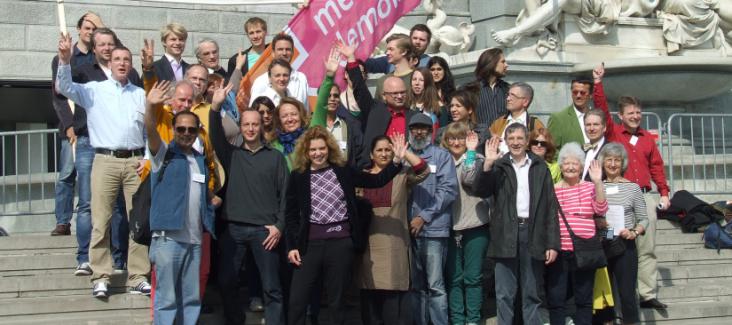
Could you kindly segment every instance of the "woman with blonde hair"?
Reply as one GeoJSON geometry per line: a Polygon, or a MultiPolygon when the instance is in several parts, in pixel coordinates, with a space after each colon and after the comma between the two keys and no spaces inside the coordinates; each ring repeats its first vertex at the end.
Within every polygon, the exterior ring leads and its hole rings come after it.
{"type": "Polygon", "coordinates": [[[555,184],[562,180],[560,167],[556,160],[557,151],[551,134],[547,128],[539,128],[531,131],[529,137],[529,148],[531,152],[544,159],[550,171],[552,178],[554,184],[555,184]]]}
{"type": "Polygon", "coordinates": [[[297,142],[294,152],[293,167],[287,187],[285,215],[286,223],[285,235],[289,262],[294,265],[292,282],[297,284],[291,288],[289,303],[288,324],[305,324],[307,306],[312,291],[316,289],[319,277],[326,279],[323,284],[327,295],[332,324],[343,324],[345,315],[344,292],[351,282],[353,263],[357,252],[363,252],[366,245],[370,208],[364,209],[356,202],[355,187],[376,188],[385,186],[399,173],[406,150],[404,136],[400,135],[394,138],[394,163],[389,164],[377,175],[347,166],[337,142],[323,126],[314,126],[303,133],[297,142]]]}

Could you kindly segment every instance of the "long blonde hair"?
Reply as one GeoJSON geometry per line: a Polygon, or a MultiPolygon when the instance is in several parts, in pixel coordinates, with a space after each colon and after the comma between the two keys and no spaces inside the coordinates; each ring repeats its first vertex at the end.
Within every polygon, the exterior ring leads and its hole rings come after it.
{"type": "Polygon", "coordinates": [[[309,157],[309,152],[311,141],[319,139],[324,140],[328,149],[328,164],[336,166],[345,166],[346,162],[341,152],[339,145],[333,136],[323,126],[313,126],[304,132],[297,141],[295,149],[293,153],[294,157],[292,164],[293,170],[297,171],[302,173],[310,167],[311,161],[309,157]]]}

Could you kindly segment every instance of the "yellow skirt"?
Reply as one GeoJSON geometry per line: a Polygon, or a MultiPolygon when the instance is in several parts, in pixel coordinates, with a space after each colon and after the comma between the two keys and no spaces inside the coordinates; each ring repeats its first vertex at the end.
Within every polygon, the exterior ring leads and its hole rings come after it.
{"type": "Polygon", "coordinates": [[[602,267],[604,268],[597,269],[595,275],[595,279],[593,291],[593,310],[601,310],[610,307],[614,307],[613,297],[609,275],[606,267],[602,267]]]}

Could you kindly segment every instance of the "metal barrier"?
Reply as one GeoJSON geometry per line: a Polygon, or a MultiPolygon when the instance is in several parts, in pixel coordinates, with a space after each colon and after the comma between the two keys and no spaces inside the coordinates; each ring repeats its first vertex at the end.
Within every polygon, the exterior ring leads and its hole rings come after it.
{"type": "MultiPolygon", "coordinates": [[[[647,130],[651,133],[657,136],[657,145],[659,146],[659,150],[663,151],[665,146],[664,141],[662,141],[664,134],[664,126],[659,115],[653,112],[642,112],[642,127],[647,130]]],[[[536,113],[530,113],[530,115],[538,117],[545,125],[548,125],[548,121],[549,117],[552,113],[542,112],[536,113]]],[[[611,113],[612,116],[616,123],[620,123],[619,116],[615,113],[611,113]]]]}
{"type": "Polygon", "coordinates": [[[727,133],[726,129],[732,125],[732,114],[706,114],[678,113],[670,116],[667,122],[668,135],[665,139],[668,147],[665,161],[668,168],[668,174],[669,184],[674,192],[683,189],[698,194],[732,194],[732,184],[729,180],[732,176],[732,132],[727,133]]]}
{"type": "Polygon", "coordinates": [[[50,214],[54,212],[55,183],[58,177],[58,159],[60,152],[60,142],[57,129],[0,132],[0,145],[2,152],[0,183],[0,215],[50,214]]]}

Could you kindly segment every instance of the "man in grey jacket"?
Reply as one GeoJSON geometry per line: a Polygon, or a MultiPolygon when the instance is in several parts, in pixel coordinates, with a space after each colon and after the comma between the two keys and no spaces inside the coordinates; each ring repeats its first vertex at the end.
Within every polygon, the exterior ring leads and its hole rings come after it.
{"type": "Polygon", "coordinates": [[[488,250],[488,255],[496,260],[495,279],[498,325],[513,324],[513,308],[517,290],[521,288],[523,318],[524,324],[531,325],[543,324],[537,309],[541,302],[538,292],[538,281],[543,273],[544,265],[554,262],[560,247],[556,198],[550,173],[545,162],[539,157],[528,151],[528,129],[522,124],[514,123],[506,128],[504,140],[509,148],[509,154],[504,155],[499,152],[500,139],[495,137],[486,143],[483,171],[476,181],[476,193],[484,197],[492,197],[494,204],[491,210],[490,244],[488,250]]]}
{"type": "Polygon", "coordinates": [[[216,90],[212,100],[212,106],[209,114],[211,141],[228,177],[225,193],[222,217],[225,225],[219,236],[219,246],[221,250],[218,279],[223,302],[226,324],[245,324],[245,316],[239,300],[238,272],[243,262],[247,249],[251,250],[256,265],[261,275],[265,312],[266,324],[285,325],[282,287],[280,281],[280,261],[277,247],[284,229],[284,218],[285,196],[288,173],[287,164],[283,155],[263,142],[263,135],[260,116],[257,110],[246,110],[241,114],[240,129],[245,142],[239,147],[227,143],[223,130],[220,108],[227,92],[232,88],[228,87],[216,90]]]}
{"type": "Polygon", "coordinates": [[[414,318],[416,324],[422,325],[433,324],[437,325],[448,324],[448,310],[446,290],[443,276],[451,224],[452,203],[459,197],[456,169],[449,152],[431,144],[432,134],[432,119],[424,114],[414,114],[408,122],[410,149],[426,161],[430,169],[430,174],[424,181],[413,187],[409,214],[410,231],[415,238],[413,246],[416,250],[413,261],[412,281],[416,296],[415,302],[418,315],[414,318]]]}

